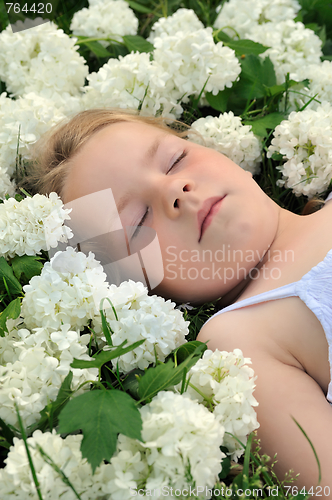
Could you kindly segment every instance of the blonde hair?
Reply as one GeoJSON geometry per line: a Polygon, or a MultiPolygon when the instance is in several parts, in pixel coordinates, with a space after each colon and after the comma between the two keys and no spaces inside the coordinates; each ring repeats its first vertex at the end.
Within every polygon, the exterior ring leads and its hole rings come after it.
{"type": "Polygon", "coordinates": [[[311,199],[305,204],[305,205],[302,211],[301,215],[309,215],[321,209],[325,204],[325,200],[319,197],[315,197],[311,199]]]}
{"type": "MultiPolygon", "coordinates": [[[[64,195],[64,190],[67,177],[70,171],[71,162],[90,138],[97,132],[110,125],[122,122],[135,123],[141,123],[153,126],[183,138],[187,137],[188,126],[180,122],[162,117],[151,117],[139,115],[137,111],[110,109],[92,109],[78,113],[69,120],[60,123],[51,129],[38,141],[33,146],[30,156],[31,160],[28,173],[19,184],[32,194],[38,193],[47,195],[55,191],[62,199],[64,195]]],[[[95,254],[95,258],[104,265],[114,260],[111,236],[107,233],[77,245],[77,249],[87,254],[91,251],[95,254]]],[[[119,285],[121,281],[119,269],[115,264],[112,271],[108,276],[108,281],[119,285]]]]}
{"type": "Polygon", "coordinates": [[[92,109],[79,113],[65,123],[61,123],[49,130],[33,147],[31,151],[31,163],[28,174],[21,184],[28,189],[32,189],[36,192],[43,194],[55,192],[61,197],[63,195],[64,187],[69,170],[71,161],[93,134],[107,126],[122,122],[145,123],[184,138],[189,127],[180,122],[162,117],[151,117],[139,115],[137,111],[132,111],[112,109],[92,109]]]}

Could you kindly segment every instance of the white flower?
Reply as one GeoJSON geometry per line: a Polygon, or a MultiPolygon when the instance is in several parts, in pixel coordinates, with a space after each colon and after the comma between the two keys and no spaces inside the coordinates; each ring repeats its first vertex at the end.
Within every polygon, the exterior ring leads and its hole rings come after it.
{"type": "Polygon", "coordinates": [[[278,84],[285,82],[285,78],[288,72],[291,79],[300,80],[303,72],[303,68],[310,64],[319,64],[322,54],[321,47],[322,43],[318,36],[310,29],[306,28],[303,23],[290,20],[279,22],[271,22],[260,25],[254,26],[248,35],[248,38],[271,48],[261,54],[262,59],[269,56],[274,66],[278,84]]]}
{"type": "MultiPolygon", "coordinates": [[[[41,495],[44,499],[55,500],[62,498],[68,500],[74,500],[75,496],[69,485],[65,484],[60,476],[43,458],[37,447],[38,444],[43,450],[64,473],[79,494],[82,500],[103,500],[111,498],[108,494],[110,492],[108,486],[109,478],[112,468],[110,464],[102,464],[98,467],[93,476],[90,464],[83,458],[80,449],[83,435],[70,435],[63,439],[55,431],[43,433],[38,429],[27,441],[40,486],[41,495]]],[[[34,482],[32,477],[23,439],[14,438],[14,443],[9,451],[8,456],[5,460],[6,465],[0,472],[1,493],[3,500],[13,500],[18,498],[22,500],[36,500],[37,496],[34,482]]]]}
{"type": "Polygon", "coordinates": [[[14,196],[16,191],[16,187],[15,182],[11,180],[8,174],[4,168],[0,166],[0,199],[4,199],[6,195],[10,196],[14,196]]]}
{"type": "Polygon", "coordinates": [[[229,0],[228,2],[224,2],[219,10],[219,13],[214,25],[215,28],[221,29],[233,38],[236,33],[240,38],[248,38],[248,34],[254,26],[262,24],[271,21],[278,23],[285,20],[293,20],[296,16],[301,7],[297,0],[229,0]]]}
{"type": "MultiPolygon", "coordinates": [[[[70,28],[76,36],[97,37],[108,37],[113,40],[121,41],[123,35],[136,35],[138,26],[138,20],[126,1],[122,0],[96,0],[92,3],[90,2],[89,8],[84,8],[76,12],[73,17],[71,23],[70,28]]],[[[106,47],[110,42],[101,40],[100,43],[106,47]]]]}
{"type": "MultiPolygon", "coordinates": [[[[213,487],[221,468],[221,460],[224,455],[220,450],[223,440],[224,430],[213,415],[203,406],[182,395],[171,392],[159,392],[148,405],[144,406],[140,409],[143,423],[142,434],[143,442],[136,441],[125,436],[119,435],[117,453],[111,460],[115,476],[112,480],[114,491],[112,498],[122,500],[130,498],[131,493],[130,489],[144,488],[148,490],[160,490],[156,498],[163,498],[160,492],[162,487],[171,486],[176,489],[199,486],[204,489],[213,487]]],[[[210,498],[210,496],[201,495],[198,497],[210,498]]]]}
{"type": "MultiPolygon", "coordinates": [[[[21,417],[25,426],[32,425],[40,419],[40,412],[49,402],[55,400],[61,385],[70,370],[74,372],[71,387],[74,391],[84,382],[88,380],[95,380],[97,376],[97,369],[72,369],[70,365],[74,358],[81,359],[91,359],[88,355],[86,346],[89,341],[89,334],[81,337],[77,331],[69,331],[69,325],[63,325],[60,331],[51,334],[45,330],[32,333],[26,329],[20,329],[12,328],[4,337],[0,337],[0,416],[5,422],[18,428],[18,422],[14,402],[18,405],[21,417]]],[[[88,390],[90,386],[86,385],[74,394],[79,395],[84,390],[88,390]]]]}
{"type": "Polygon", "coordinates": [[[51,332],[50,340],[63,350],[70,341],[72,333],[63,330],[66,326],[72,330],[83,329],[92,319],[92,328],[97,333],[98,346],[102,347],[107,343],[102,331],[99,309],[101,298],[109,298],[114,306],[117,314],[117,320],[108,300],[102,301],[106,316],[112,331],[112,342],[115,347],[125,340],[130,344],[140,340],[145,341],[134,350],[113,361],[114,368],[118,363],[120,372],[127,372],[137,367],[143,369],[155,363],[156,355],[160,361],[164,361],[167,355],[185,342],[189,322],[184,321],[183,314],[175,308],[175,303],[157,296],[149,296],[147,288],[141,283],[123,282],[120,286],[110,285],[105,281],[106,276],[101,265],[95,259],[91,251],[88,257],[68,247],[65,252],[57,252],[51,260],[44,265],[41,275],[33,277],[28,285],[23,286],[25,295],[22,301],[21,315],[27,328],[35,329],[38,345],[45,345],[45,331],[51,332]]]}
{"type": "Polygon", "coordinates": [[[6,258],[10,257],[26,255],[35,255],[41,253],[41,250],[48,250],[57,246],[58,241],[66,241],[73,236],[71,230],[63,225],[65,220],[70,218],[68,214],[71,209],[63,209],[63,203],[56,193],[51,193],[48,197],[43,195],[37,194],[32,197],[28,197],[19,202],[14,197],[4,201],[0,206],[0,254],[6,258]]]}
{"type": "Polygon", "coordinates": [[[80,89],[84,84],[84,80],[88,73],[88,68],[83,58],[78,53],[78,48],[75,44],[77,40],[68,36],[52,22],[48,22],[21,32],[13,33],[10,24],[0,35],[0,77],[6,84],[8,91],[16,96],[22,95],[31,91],[38,92],[44,88],[50,88],[57,92],[67,92],[71,95],[78,95],[80,89]]]}
{"type": "Polygon", "coordinates": [[[88,257],[81,252],[77,252],[69,246],[64,252],[57,252],[50,262],[46,262],[40,276],[34,276],[27,285],[23,287],[25,295],[22,301],[22,316],[27,327],[31,329],[41,327],[53,331],[58,331],[62,324],[68,324],[74,329],[80,329],[87,325],[88,321],[98,315],[100,300],[108,294],[108,285],[105,280],[106,276],[100,263],[94,259],[94,255],[90,252],[88,257]]]}
{"type": "MultiPolygon", "coordinates": [[[[42,106],[47,106],[50,112],[53,108],[58,115],[63,115],[63,117],[67,117],[71,118],[74,114],[78,113],[83,110],[83,105],[82,100],[83,94],[72,95],[68,92],[64,91],[60,92],[55,91],[54,89],[49,87],[45,87],[38,92],[38,96],[36,93],[32,92],[24,95],[24,99],[39,99],[38,108],[42,106]],[[42,99],[45,100],[45,104],[43,105],[42,99]]],[[[32,107],[37,105],[32,103],[32,107]]],[[[50,128],[51,124],[47,127],[50,128]]]]}
{"type": "Polygon", "coordinates": [[[309,79],[309,85],[305,88],[301,87],[298,92],[297,86],[293,86],[289,91],[288,98],[291,110],[299,111],[306,103],[308,108],[316,110],[323,101],[332,102],[332,61],[324,60],[323,63],[307,65],[303,67],[299,75],[301,80],[305,79],[309,79]]]}
{"type": "Polygon", "coordinates": [[[171,36],[164,33],[154,39],[154,60],[169,77],[166,83],[167,92],[184,101],[188,101],[188,96],[193,95],[198,97],[204,87],[203,98],[206,92],[211,92],[215,95],[226,87],[231,87],[241,72],[240,65],[233,50],[223,46],[222,42],[215,44],[212,35],[212,28],[205,28],[189,32],[179,32],[171,36]]]}
{"type": "Polygon", "coordinates": [[[316,110],[306,109],[301,112],[292,112],[287,119],[283,121],[276,127],[271,144],[268,149],[268,157],[277,152],[282,155],[285,162],[281,167],[276,167],[282,172],[283,178],[277,183],[291,189],[298,196],[303,194],[309,197],[326,190],[332,178],[332,107],[330,103],[324,102],[316,110]]]}
{"type": "Polygon", "coordinates": [[[250,126],[241,124],[241,118],[236,116],[231,112],[221,114],[217,117],[208,116],[200,119],[192,123],[191,128],[200,134],[190,133],[190,141],[215,149],[229,158],[235,163],[244,169],[249,171],[253,174],[259,174],[261,158],[261,145],[259,140],[253,133],[250,126]]]}
{"type": "MultiPolygon", "coordinates": [[[[163,362],[172,351],[186,342],[185,336],[189,333],[188,327],[189,322],[184,320],[183,315],[179,310],[175,308],[175,303],[158,296],[149,296],[147,288],[142,283],[130,281],[124,282],[118,287],[111,284],[108,296],[111,300],[117,313],[118,320],[116,320],[112,308],[108,306],[106,310],[106,317],[113,333],[111,337],[114,346],[120,345],[125,339],[130,344],[140,340],[145,340],[142,344],[132,351],[112,361],[114,368],[118,365],[119,371],[126,373],[135,368],[145,369],[151,364],[155,364],[156,357],[163,362]]],[[[93,328],[100,336],[100,317],[96,317],[93,323],[93,328]]]]}
{"type": "Polygon", "coordinates": [[[163,17],[153,24],[151,28],[151,32],[147,40],[154,44],[155,37],[160,37],[164,33],[167,35],[176,35],[177,32],[188,33],[204,28],[203,24],[198,18],[194,11],[191,9],[180,8],[172,15],[167,17],[163,17]]]}
{"type": "Polygon", "coordinates": [[[165,116],[174,117],[179,117],[183,111],[181,106],[177,103],[178,95],[173,95],[166,90],[166,82],[170,76],[158,65],[154,61],[150,61],[150,56],[146,53],[132,53],[118,59],[111,58],[105,65],[101,67],[97,73],[93,73],[88,76],[88,86],[84,87],[85,94],[83,98],[85,109],[96,107],[112,107],[138,109],[141,105],[141,114],[146,115],[154,115],[160,112],[165,116]]]}
{"type": "Polygon", "coordinates": [[[254,387],[254,371],[245,364],[251,363],[250,358],[244,358],[242,353],[238,348],[231,352],[217,350],[213,352],[209,350],[205,351],[203,357],[189,370],[188,377],[190,382],[187,391],[192,398],[205,403],[208,407],[201,394],[211,400],[214,408],[213,413],[218,421],[225,429],[224,444],[232,454],[232,459],[237,460],[243,453],[243,449],[236,439],[230,437],[227,433],[231,433],[245,445],[249,433],[258,428],[257,417],[253,407],[258,404],[253,395],[254,387]]]}
{"type": "Polygon", "coordinates": [[[0,167],[9,177],[13,174],[17,165],[17,155],[26,160],[29,156],[29,149],[30,145],[37,141],[41,136],[53,126],[65,118],[65,112],[79,111],[79,107],[77,102],[78,98],[71,97],[66,103],[61,104],[59,100],[55,98],[56,94],[49,91],[48,96],[46,92],[41,92],[42,96],[32,92],[16,100],[8,98],[5,93],[1,94],[0,99],[0,167]]]}

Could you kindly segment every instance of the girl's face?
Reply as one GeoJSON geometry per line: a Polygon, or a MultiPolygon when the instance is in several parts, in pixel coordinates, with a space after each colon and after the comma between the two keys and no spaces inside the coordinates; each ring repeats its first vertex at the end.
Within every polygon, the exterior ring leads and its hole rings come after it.
{"type": "Polygon", "coordinates": [[[276,235],[278,219],[277,206],[259,187],[250,174],[216,151],[193,143],[150,125],[132,122],[121,122],[106,127],[93,135],[73,159],[66,183],[64,197],[65,203],[89,194],[111,188],[123,227],[132,226],[127,233],[128,240],[133,244],[139,236],[139,224],[154,229],[157,234],[163,260],[164,279],[152,292],[177,301],[203,302],[217,299],[239,284],[263,256],[276,235]]]}

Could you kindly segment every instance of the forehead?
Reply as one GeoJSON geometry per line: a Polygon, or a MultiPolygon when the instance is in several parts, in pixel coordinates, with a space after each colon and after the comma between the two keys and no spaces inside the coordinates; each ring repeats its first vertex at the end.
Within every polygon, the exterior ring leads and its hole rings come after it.
{"type": "Polygon", "coordinates": [[[110,187],[116,170],[125,172],[129,166],[141,161],[156,148],[157,141],[165,136],[174,135],[171,131],[143,123],[135,122],[120,122],[115,124],[108,125],[91,136],[70,162],[64,188],[63,198],[66,203],[72,200],[101,190],[110,187]]]}

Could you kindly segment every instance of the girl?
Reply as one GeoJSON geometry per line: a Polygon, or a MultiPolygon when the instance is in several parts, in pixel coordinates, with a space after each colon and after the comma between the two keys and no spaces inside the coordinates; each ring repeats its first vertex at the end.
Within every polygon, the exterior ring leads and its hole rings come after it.
{"type": "Polygon", "coordinates": [[[231,351],[240,347],[245,357],[250,357],[257,379],[255,396],[258,401],[259,436],[263,452],[273,457],[277,452],[276,472],[281,477],[291,468],[300,476],[295,484],[299,489],[305,486],[313,495],[322,496],[324,491],[318,486],[318,469],[312,448],[294,421],[299,422],[315,447],[322,469],[321,487],[332,487],[332,385],[331,380],[332,338],[332,234],[330,230],[332,215],[332,203],[327,202],[322,210],[306,216],[299,216],[281,208],[262,191],[250,174],[216,151],[185,140],[184,134],[167,127],[163,119],[147,118],[128,113],[105,110],[90,110],[80,114],[49,133],[37,147],[37,174],[39,193],[57,192],[67,204],[111,187],[122,225],[126,228],[127,245],[133,245],[141,230],[147,227],[156,231],[164,264],[164,278],[152,292],[175,301],[199,303],[221,299],[221,305],[226,307],[213,316],[201,329],[198,340],[208,343],[208,348],[231,351]]]}

